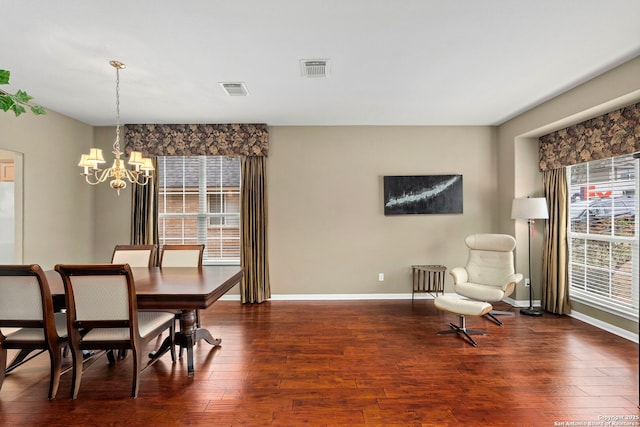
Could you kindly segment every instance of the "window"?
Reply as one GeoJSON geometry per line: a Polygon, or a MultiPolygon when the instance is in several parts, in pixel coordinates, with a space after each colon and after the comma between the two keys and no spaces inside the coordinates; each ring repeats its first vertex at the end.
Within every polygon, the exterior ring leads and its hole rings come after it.
{"type": "Polygon", "coordinates": [[[239,192],[228,192],[221,191],[218,192],[208,193],[209,213],[214,215],[210,217],[209,226],[232,226],[239,227],[239,216],[235,214],[239,213],[240,205],[240,197],[239,192]]]}
{"type": "Polygon", "coordinates": [[[569,282],[571,298],[606,311],[634,320],[638,318],[638,243],[636,190],[638,186],[637,163],[631,154],[618,157],[574,165],[567,168],[570,199],[569,206],[569,282]]]}
{"type": "Polygon", "coordinates": [[[158,231],[160,244],[172,244],[205,243],[205,249],[203,257],[203,264],[240,264],[240,161],[239,157],[213,156],[165,156],[158,158],[158,178],[159,192],[158,209],[159,220],[158,231]]]}

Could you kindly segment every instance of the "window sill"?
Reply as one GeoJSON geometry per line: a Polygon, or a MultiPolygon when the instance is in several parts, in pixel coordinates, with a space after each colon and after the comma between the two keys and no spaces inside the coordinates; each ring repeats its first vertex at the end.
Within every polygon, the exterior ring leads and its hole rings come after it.
{"type": "Polygon", "coordinates": [[[594,301],[587,296],[583,295],[572,290],[570,293],[570,300],[578,302],[582,304],[607,313],[614,315],[618,317],[637,322],[638,320],[638,312],[636,311],[635,313],[626,311],[609,306],[605,302],[594,301]]]}

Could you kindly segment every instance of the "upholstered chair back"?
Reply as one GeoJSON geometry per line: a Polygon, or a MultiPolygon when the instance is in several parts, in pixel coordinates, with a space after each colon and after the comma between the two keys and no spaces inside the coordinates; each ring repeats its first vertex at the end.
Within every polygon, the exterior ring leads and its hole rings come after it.
{"type": "Polygon", "coordinates": [[[43,320],[43,316],[42,297],[39,282],[35,276],[0,276],[0,320],[43,320]]]}
{"type": "Polygon", "coordinates": [[[468,260],[466,268],[468,275],[468,282],[482,284],[492,286],[500,286],[508,275],[515,274],[513,251],[516,245],[516,239],[509,235],[499,234],[475,234],[466,237],[465,242],[469,250],[468,260]]]}
{"type": "Polygon", "coordinates": [[[204,245],[197,244],[195,245],[164,245],[162,251],[160,263],[160,267],[201,267],[204,248],[204,245]]]}
{"type": "Polygon", "coordinates": [[[75,314],[76,320],[82,321],[93,320],[128,320],[130,315],[129,298],[129,291],[125,275],[116,275],[112,276],[106,275],[104,276],[71,276],[70,278],[73,288],[73,293],[75,304],[75,314]]]}
{"type": "Polygon", "coordinates": [[[156,246],[154,245],[117,245],[114,250],[111,263],[116,264],[129,264],[129,266],[133,268],[140,267],[152,267],[155,256],[156,246]]]}

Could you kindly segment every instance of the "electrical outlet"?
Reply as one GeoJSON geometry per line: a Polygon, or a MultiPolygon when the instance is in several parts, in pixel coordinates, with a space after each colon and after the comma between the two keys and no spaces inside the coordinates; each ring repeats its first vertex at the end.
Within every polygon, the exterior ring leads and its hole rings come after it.
{"type": "Polygon", "coordinates": [[[379,273],[378,280],[380,281],[384,281],[384,273],[379,273]]]}
{"type": "Polygon", "coordinates": [[[529,287],[530,285],[530,280],[529,278],[525,278],[525,287],[529,287]]]}

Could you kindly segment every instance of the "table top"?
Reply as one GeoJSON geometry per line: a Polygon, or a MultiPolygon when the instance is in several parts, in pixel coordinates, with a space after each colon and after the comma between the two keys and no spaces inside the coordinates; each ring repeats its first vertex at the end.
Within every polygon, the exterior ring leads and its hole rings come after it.
{"type": "MultiPolygon", "coordinates": [[[[244,272],[240,266],[203,266],[202,269],[187,267],[180,267],[162,268],[158,267],[146,268],[132,268],[137,298],[138,309],[205,309],[227,292],[241,280],[244,272]]],[[[47,270],[45,273],[53,296],[64,295],[64,287],[60,275],[54,270],[47,270]]]]}

